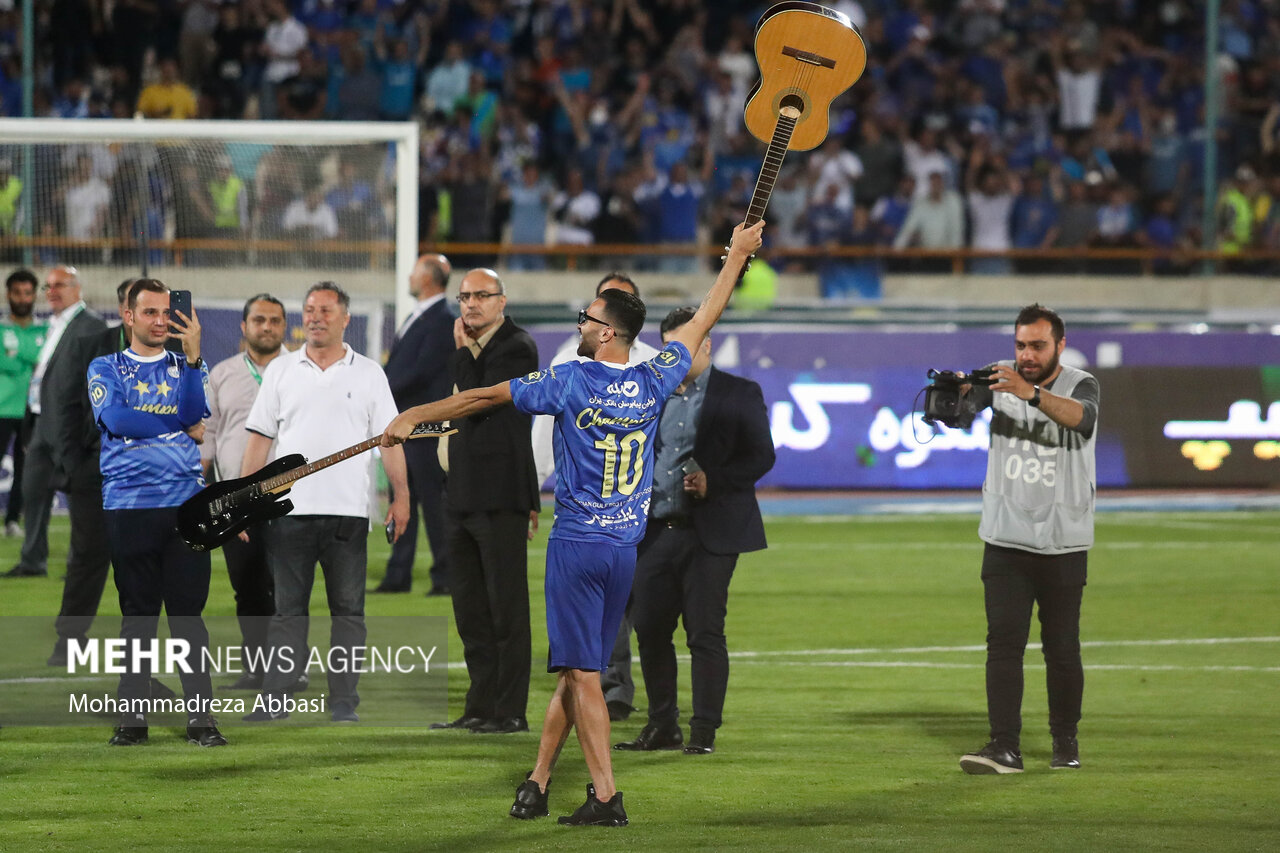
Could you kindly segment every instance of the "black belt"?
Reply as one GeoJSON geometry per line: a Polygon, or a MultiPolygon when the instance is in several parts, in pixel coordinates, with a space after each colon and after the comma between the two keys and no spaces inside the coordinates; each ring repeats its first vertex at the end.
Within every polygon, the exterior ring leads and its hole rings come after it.
{"type": "Polygon", "coordinates": [[[692,527],[692,523],[690,519],[686,517],[672,517],[674,518],[657,519],[653,519],[654,523],[662,527],[670,529],[687,529],[692,527]]]}

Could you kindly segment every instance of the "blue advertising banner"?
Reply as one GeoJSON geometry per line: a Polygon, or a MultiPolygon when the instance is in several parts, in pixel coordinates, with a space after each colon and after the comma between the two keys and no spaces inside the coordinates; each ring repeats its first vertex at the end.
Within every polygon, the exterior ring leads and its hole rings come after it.
{"type": "MultiPolygon", "coordinates": [[[[935,429],[922,422],[919,411],[928,368],[970,370],[1014,355],[1012,330],[916,329],[867,331],[839,326],[782,327],[726,325],[713,334],[713,355],[716,365],[760,383],[768,408],[778,463],[760,485],[796,489],[928,489],[980,487],[985,472],[989,411],[982,413],[969,430],[935,429]]],[[[1199,387],[1194,370],[1233,368],[1216,376],[1214,393],[1176,393],[1186,413],[1199,408],[1198,417],[1213,421],[1227,418],[1229,399],[1248,399],[1265,411],[1274,400],[1257,380],[1260,366],[1280,364],[1280,336],[1239,333],[1132,332],[1089,329],[1069,333],[1063,361],[1098,374],[1102,387],[1102,416],[1097,448],[1099,486],[1106,487],[1161,485],[1255,485],[1280,479],[1280,474],[1260,476],[1236,461],[1207,475],[1192,464],[1174,465],[1166,454],[1156,466],[1149,448],[1165,440],[1149,414],[1154,407],[1138,403],[1165,388],[1199,387]],[[1151,391],[1141,396],[1121,391],[1132,386],[1137,374],[1151,391]],[[1125,378],[1109,391],[1108,372],[1126,368],[1125,378]]],[[[547,362],[570,336],[561,329],[534,328],[541,361],[547,362]]],[[[641,336],[657,346],[655,336],[641,336]]]]}

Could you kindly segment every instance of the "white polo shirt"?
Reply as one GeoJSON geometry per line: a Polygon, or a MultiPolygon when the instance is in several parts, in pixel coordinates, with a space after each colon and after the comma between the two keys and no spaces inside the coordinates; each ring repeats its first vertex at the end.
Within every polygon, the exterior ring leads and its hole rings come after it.
{"type": "MultiPolygon", "coordinates": [[[[325,370],[307,357],[305,346],[275,358],[268,366],[260,389],[244,427],[275,440],[272,459],[299,452],[312,462],[380,434],[398,413],[384,370],[374,361],[357,353],[344,343],[345,356],[325,370]]],[[[292,515],[331,515],[369,518],[370,508],[372,453],[366,453],[343,461],[295,482],[288,497],[294,504],[292,515]]]]}

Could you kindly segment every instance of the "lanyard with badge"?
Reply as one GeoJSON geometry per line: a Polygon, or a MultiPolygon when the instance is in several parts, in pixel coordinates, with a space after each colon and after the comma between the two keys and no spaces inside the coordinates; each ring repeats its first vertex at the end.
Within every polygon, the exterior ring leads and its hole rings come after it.
{"type": "Polygon", "coordinates": [[[254,362],[246,354],[243,357],[251,375],[259,386],[262,384],[262,377],[260,372],[254,362]]]}

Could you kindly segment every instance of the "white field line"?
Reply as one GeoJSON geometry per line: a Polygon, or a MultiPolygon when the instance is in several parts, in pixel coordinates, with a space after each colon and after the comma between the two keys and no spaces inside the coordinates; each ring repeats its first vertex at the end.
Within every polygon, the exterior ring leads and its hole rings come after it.
{"type": "MultiPolygon", "coordinates": [[[[984,669],[985,664],[942,663],[922,661],[768,661],[753,659],[740,662],[746,664],[767,664],[774,666],[889,668],[960,669],[973,670],[984,669]]],[[[1206,665],[1201,666],[1159,665],[1090,664],[1086,662],[1083,668],[1089,672],[1104,671],[1183,672],[1280,672],[1280,667],[1206,665]]],[[[1024,669],[1041,670],[1045,668],[1043,664],[1025,663],[1024,669]]]]}

